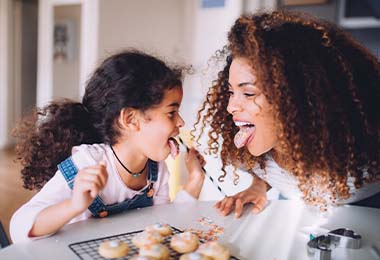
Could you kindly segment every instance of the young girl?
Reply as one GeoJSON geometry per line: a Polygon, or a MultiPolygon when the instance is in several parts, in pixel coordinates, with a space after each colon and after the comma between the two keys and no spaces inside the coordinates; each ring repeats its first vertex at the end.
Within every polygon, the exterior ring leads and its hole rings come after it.
{"type": "Polygon", "coordinates": [[[305,14],[278,11],[271,13],[258,14],[240,17],[229,32],[228,43],[222,54],[226,54],[226,64],[209,92],[201,110],[195,127],[200,125],[202,133],[206,122],[211,122],[209,148],[214,153],[220,152],[224,170],[225,166],[231,164],[237,168],[244,168],[255,175],[253,183],[249,189],[221,201],[215,205],[225,216],[235,209],[236,217],[240,216],[244,204],[254,202],[253,212],[260,212],[266,205],[266,191],[273,186],[287,199],[302,199],[325,210],[331,205],[337,205],[345,203],[357,203],[361,205],[380,207],[380,72],[379,60],[342,30],[327,22],[318,20],[305,14]],[[217,144],[222,139],[223,145],[217,144]]]}
{"type": "MultiPolygon", "coordinates": [[[[163,160],[170,154],[175,157],[178,152],[178,145],[174,138],[179,134],[179,128],[185,124],[179,113],[179,109],[182,99],[181,70],[172,69],[159,59],[136,51],[127,51],[115,55],[105,60],[95,72],[89,81],[81,103],[68,100],[54,102],[36,113],[33,118],[25,119],[15,133],[21,140],[17,148],[20,159],[24,166],[22,173],[25,187],[31,189],[42,189],[13,215],[10,226],[10,231],[13,243],[52,234],[66,224],[86,219],[92,216],[101,217],[135,208],[169,203],[168,188],[168,170],[163,160]]],[[[193,149],[187,154],[186,163],[189,173],[189,178],[182,191],[178,193],[176,201],[194,201],[199,195],[203,182],[202,168],[205,160],[193,149]]]]}

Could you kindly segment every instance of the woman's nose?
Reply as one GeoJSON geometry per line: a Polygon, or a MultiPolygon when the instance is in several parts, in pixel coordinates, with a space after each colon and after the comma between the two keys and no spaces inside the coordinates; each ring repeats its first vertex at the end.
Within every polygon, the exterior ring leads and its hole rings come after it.
{"type": "Polygon", "coordinates": [[[238,111],[242,108],[241,107],[239,103],[234,96],[230,96],[229,101],[227,106],[227,110],[230,114],[234,114],[233,113],[238,111]]]}

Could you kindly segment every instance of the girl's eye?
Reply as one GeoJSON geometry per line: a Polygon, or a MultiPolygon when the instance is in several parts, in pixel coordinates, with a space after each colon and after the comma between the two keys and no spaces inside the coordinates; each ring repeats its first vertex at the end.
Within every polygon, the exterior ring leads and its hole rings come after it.
{"type": "Polygon", "coordinates": [[[251,97],[256,95],[257,94],[249,93],[245,93],[243,94],[247,97],[251,97]]]}
{"type": "Polygon", "coordinates": [[[169,117],[172,118],[179,112],[177,111],[172,111],[168,113],[169,117]]]}

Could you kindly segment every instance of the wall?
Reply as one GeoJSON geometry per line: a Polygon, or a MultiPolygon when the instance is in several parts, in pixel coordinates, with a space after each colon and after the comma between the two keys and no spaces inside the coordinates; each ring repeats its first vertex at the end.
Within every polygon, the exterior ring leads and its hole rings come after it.
{"type": "Polygon", "coordinates": [[[20,97],[21,101],[20,105],[21,113],[24,114],[36,105],[36,94],[37,72],[37,32],[38,4],[37,0],[22,1],[22,27],[21,52],[21,71],[20,75],[21,81],[21,90],[20,97]]]}
{"type": "Polygon", "coordinates": [[[184,33],[183,28],[183,6],[185,1],[169,0],[162,1],[146,0],[132,1],[134,0],[101,0],[99,10],[100,10],[99,19],[99,57],[102,59],[124,48],[135,47],[172,60],[183,61],[184,43],[183,37],[184,33]]]}
{"type": "MultiPolygon", "coordinates": [[[[323,18],[339,25],[338,13],[339,11],[339,0],[331,0],[324,4],[308,5],[286,6],[282,6],[283,9],[301,11],[310,13],[318,17],[323,18]]],[[[345,30],[352,34],[354,38],[355,38],[370,50],[373,54],[377,56],[380,62],[380,27],[377,28],[367,28],[345,29],[345,30]]]]}
{"type": "Polygon", "coordinates": [[[10,134],[11,125],[15,117],[14,115],[15,111],[13,107],[14,101],[14,89],[9,86],[13,85],[14,66],[12,54],[13,54],[13,23],[14,25],[13,16],[13,0],[0,0],[0,148],[2,148],[9,145],[11,141],[10,134]]]}
{"type": "Polygon", "coordinates": [[[54,21],[68,21],[73,24],[74,36],[74,46],[72,54],[74,54],[68,60],[64,61],[59,61],[55,60],[53,63],[53,98],[59,98],[63,97],[78,100],[81,98],[79,97],[80,93],[79,88],[80,80],[79,76],[80,72],[79,68],[80,60],[80,53],[81,11],[81,5],[67,5],[61,6],[54,7],[54,21]]]}

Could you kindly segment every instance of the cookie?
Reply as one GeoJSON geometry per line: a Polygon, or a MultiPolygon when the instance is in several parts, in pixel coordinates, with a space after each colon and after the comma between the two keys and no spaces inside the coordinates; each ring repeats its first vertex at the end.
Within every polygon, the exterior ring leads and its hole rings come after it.
{"type": "Polygon", "coordinates": [[[210,257],[203,255],[197,252],[190,252],[192,253],[188,253],[183,255],[178,259],[181,260],[213,260],[210,257]]]}
{"type": "Polygon", "coordinates": [[[144,256],[151,257],[157,260],[165,260],[169,259],[169,250],[165,245],[161,244],[152,244],[154,245],[149,245],[141,247],[139,253],[140,256],[144,256]]]}
{"type": "Polygon", "coordinates": [[[173,236],[171,240],[170,245],[173,249],[174,250],[179,253],[188,253],[193,251],[197,249],[199,242],[199,238],[194,234],[190,232],[183,232],[185,233],[180,233],[173,236]]]}
{"type": "Polygon", "coordinates": [[[134,256],[130,259],[133,260],[155,260],[157,259],[147,256],[143,256],[138,255],[134,256]]]}
{"type": "Polygon", "coordinates": [[[217,242],[215,241],[211,241],[213,242],[208,242],[199,246],[197,252],[209,257],[214,260],[229,260],[230,258],[230,253],[228,249],[217,242]]]}
{"type": "Polygon", "coordinates": [[[98,251],[101,256],[105,258],[114,258],[123,257],[127,255],[129,251],[129,247],[128,244],[122,241],[114,240],[110,241],[106,241],[101,243],[98,249],[98,251]]]}
{"type": "Polygon", "coordinates": [[[132,242],[136,247],[141,248],[142,246],[156,244],[160,243],[163,241],[163,237],[157,232],[149,231],[144,231],[140,233],[138,233],[134,238],[133,236],[132,242]]]}
{"type": "Polygon", "coordinates": [[[160,223],[156,223],[156,224],[146,227],[145,231],[152,231],[160,233],[163,237],[168,236],[172,234],[172,230],[170,226],[168,224],[160,223]]]}

